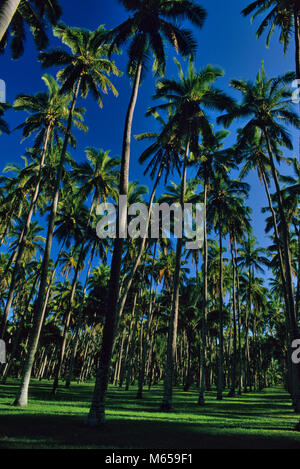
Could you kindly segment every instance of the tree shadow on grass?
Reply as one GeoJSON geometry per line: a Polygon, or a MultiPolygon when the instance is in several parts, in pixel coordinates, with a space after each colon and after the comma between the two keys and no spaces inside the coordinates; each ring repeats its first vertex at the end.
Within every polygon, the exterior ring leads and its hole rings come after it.
{"type": "Polygon", "coordinates": [[[217,426],[158,421],[146,420],[127,420],[123,418],[112,418],[100,427],[92,429],[84,426],[83,417],[43,415],[7,415],[1,418],[0,439],[0,448],[81,448],[85,449],[98,448],[124,449],[128,448],[143,449],[207,449],[211,448],[220,449],[226,448],[243,449],[264,448],[268,449],[277,448],[300,448],[300,440],[279,437],[261,436],[246,434],[238,434],[223,432],[217,426]]]}

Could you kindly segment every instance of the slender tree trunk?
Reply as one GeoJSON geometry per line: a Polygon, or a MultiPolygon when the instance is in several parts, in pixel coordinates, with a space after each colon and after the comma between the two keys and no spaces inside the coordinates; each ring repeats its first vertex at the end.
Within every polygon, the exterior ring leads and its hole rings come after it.
{"type": "Polygon", "coordinates": [[[272,217],[274,232],[277,248],[279,259],[280,270],[285,302],[286,307],[287,311],[289,307],[288,302],[288,298],[286,286],[286,280],[284,272],[284,264],[283,260],[281,244],[280,237],[278,229],[277,220],[270,193],[264,169],[260,167],[260,173],[262,177],[270,209],[272,217]]]}
{"type": "Polygon", "coordinates": [[[238,391],[238,395],[242,395],[242,376],[243,372],[242,357],[241,336],[241,312],[240,293],[240,289],[239,274],[237,260],[237,248],[236,237],[234,240],[234,250],[235,262],[236,272],[237,300],[238,322],[238,356],[239,370],[238,391]]]}
{"type": "MultiPolygon", "coordinates": [[[[73,375],[74,364],[75,362],[75,358],[77,350],[79,337],[79,333],[82,322],[82,314],[83,304],[82,302],[76,323],[76,331],[73,345],[72,346],[71,355],[68,372],[66,380],[65,387],[68,389],[70,386],[73,375]]],[[[89,262],[89,265],[83,290],[83,298],[85,298],[87,288],[93,261],[96,247],[96,241],[93,246],[89,262]]]]}
{"type": "MultiPolygon", "coordinates": [[[[176,352],[177,332],[178,323],[179,305],[180,279],[181,260],[183,241],[182,236],[177,239],[176,254],[174,278],[174,285],[172,302],[172,306],[169,323],[169,327],[167,347],[167,353],[164,384],[164,394],[161,406],[161,410],[167,412],[172,411],[173,377],[174,379],[174,365],[176,352]]],[[[183,165],[181,203],[182,215],[184,212],[184,206],[186,186],[187,162],[189,151],[189,143],[187,143],[186,151],[183,165]]]]}
{"type": "Polygon", "coordinates": [[[234,257],[233,252],[233,247],[231,243],[231,253],[233,272],[233,354],[232,358],[231,379],[231,388],[228,397],[232,397],[235,395],[236,379],[236,375],[237,353],[237,339],[236,316],[236,266],[234,257]]]}
{"type": "MultiPolygon", "coordinates": [[[[86,420],[86,424],[90,426],[96,426],[105,421],[105,402],[113,347],[118,317],[119,284],[120,280],[121,261],[123,250],[123,240],[121,237],[121,229],[126,229],[126,214],[122,213],[118,213],[117,230],[117,236],[114,243],[114,247],[111,265],[111,272],[107,298],[106,315],[100,357],[100,363],[96,375],[96,379],[92,401],[89,414],[86,420]]],[[[142,59],[140,59],[137,69],[132,93],[127,113],[124,134],[120,178],[120,196],[126,196],[128,192],[129,171],[131,138],[133,117],[138,95],[138,91],[141,79],[142,65],[142,59]]]]}
{"type": "Polygon", "coordinates": [[[142,347],[141,365],[140,365],[138,385],[137,399],[142,399],[143,395],[143,388],[145,377],[145,371],[147,355],[148,347],[148,342],[150,339],[149,335],[152,327],[153,315],[153,271],[156,253],[157,242],[155,244],[152,265],[152,269],[150,287],[150,294],[149,309],[146,321],[144,327],[144,333],[142,339],[143,340],[142,347]]]}
{"type": "MultiPolygon", "coordinates": [[[[275,184],[277,197],[278,205],[283,231],[283,250],[285,266],[287,297],[288,297],[289,309],[287,313],[289,317],[288,321],[290,325],[289,338],[291,343],[288,344],[289,350],[292,354],[291,344],[295,339],[299,339],[299,333],[297,321],[297,317],[294,298],[291,255],[289,240],[289,232],[288,225],[285,214],[281,192],[279,184],[271,146],[269,136],[267,130],[264,130],[265,139],[267,144],[272,173],[273,179],[275,184]]],[[[293,393],[292,396],[295,411],[300,412],[300,374],[299,367],[293,363],[292,368],[293,393]]]]}
{"type": "Polygon", "coordinates": [[[20,237],[18,241],[18,251],[11,278],[10,286],[3,319],[1,337],[4,337],[6,326],[7,320],[11,307],[14,295],[17,279],[26,245],[27,236],[30,229],[32,217],[34,213],[40,192],[40,188],[42,179],[42,173],[44,166],[45,161],[52,128],[52,125],[49,125],[46,132],[44,142],[40,164],[38,180],[35,189],[27,216],[26,221],[24,226],[20,237]]]}
{"type": "Polygon", "coordinates": [[[220,251],[219,268],[219,324],[219,345],[218,368],[217,393],[217,399],[222,401],[223,396],[224,376],[224,372],[223,339],[223,325],[224,321],[223,314],[223,256],[222,249],[223,251],[222,238],[222,228],[223,227],[219,226],[219,247],[220,251]]]}
{"type": "Polygon", "coordinates": [[[135,341],[139,312],[136,308],[137,299],[137,295],[136,293],[134,297],[133,308],[133,312],[134,322],[131,335],[129,338],[130,341],[129,346],[129,352],[127,356],[126,369],[126,383],[125,390],[127,391],[129,388],[132,372],[132,367],[134,351],[135,341]]]}
{"type": "Polygon", "coordinates": [[[34,318],[34,323],[32,331],[28,353],[25,361],[23,373],[19,389],[17,393],[14,405],[21,407],[27,406],[28,402],[28,391],[32,369],[39,340],[43,317],[44,301],[47,284],[48,269],[51,252],[52,243],[58,204],[59,198],[60,187],[68,144],[70,138],[73,116],[76,104],[77,98],[79,94],[81,79],[79,79],[74,94],[72,105],[70,110],[66,134],[58,168],[53,197],[53,198],[48,227],[46,243],[41,270],[41,278],[39,291],[35,307],[34,318]]]}
{"type": "Polygon", "coordinates": [[[204,234],[203,257],[203,300],[202,323],[202,329],[201,334],[202,338],[201,345],[201,373],[200,390],[198,400],[198,405],[204,405],[205,403],[206,363],[206,323],[207,319],[208,299],[208,255],[207,232],[207,178],[205,178],[204,193],[204,234]]]}
{"type": "MultiPolygon", "coordinates": [[[[138,255],[136,259],[135,263],[128,277],[125,281],[123,287],[123,294],[120,300],[118,307],[119,311],[118,313],[119,319],[123,312],[129,292],[131,287],[137,270],[141,262],[142,256],[145,250],[146,242],[146,238],[143,238],[141,244],[138,255]]],[[[161,177],[162,171],[162,165],[160,168],[151,194],[148,211],[148,215],[146,227],[146,232],[148,232],[151,216],[152,207],[157,188],[159,182],[161,177]]]]}
{"type": "Polygon", "coordinates": [[[16,337],[14,337],[13,345],[11,354],[9,360],[6,364],[5,368],[3,371],[2,384],[5,384],[10,368],[13,362],[19,341],[19,338],[24,327],[24,315],[26,311],[27,312],[34,294],[37,283],[40,273],[38,272],[34,280],[29,296],[24,309],[24,313],[21,318],[16,337]]]}
{"type": "Polygon", "coordinates": [[[2,40],[15,14],[19,6],[21,0],[2,0],[2,6],[0,6],[0,41],[2,40]]]}

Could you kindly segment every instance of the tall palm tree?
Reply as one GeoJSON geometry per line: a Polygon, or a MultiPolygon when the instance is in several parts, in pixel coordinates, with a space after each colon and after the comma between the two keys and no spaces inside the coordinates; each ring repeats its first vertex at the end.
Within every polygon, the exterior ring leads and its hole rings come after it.
{"type": "MultiPolygon", "coordinates": [[[[292,90],[287,86],[295,78],[295,73],[287,73],[282,76],[268,79],[262,66],[254,83],[241,80],[231,80],[231,86],[242,93],[243,97],[242,103],[234,108],[226,115],[220,117],[219,121],[228,126],[235,118],[249,119],[242,131],[242,141],[251,141],[259,128],[265,140],[272,176],[276,189],[277,199],[283,236],[283,251],[286,276],[286,288],[288,301],[287,320],[289,327],[289,334],[291,342],[299,336],[296,311],[294,297],[289,236],[289,231],[275,162],[277,155],[273,150],[278,147],[271,142],[282,142],[287,148],[292,149],[293,145],[284,125],[300,129],[300,120],[292,107],[292,90]]],[[[293,374],[295,380],[293,401],[296,408],[300,407],[300,378],[297,368],[293,374]]]]}
{"type": "MultiPolygon", "coordinates": [[[[131,138],[132,122],[143,72],[149,59],[153,53],[155,60],[154,66],[157,71],[163,72],[166,66],[165,49],[163,38],[169,43],[174,46],[176,50],[186,57],[195,51],[195,43],[191,33],[176,25],[176,19],[189,19],[195,26],[202,27],[205,17],[205,11],[192,0],[120,0],[127,11],[133,14],[127,20],[113,30],[110,34],[112,41],[111,49],[130,41],[128,52],[129,57],[128,68],[129,75],[133,78],[133,88],[126,116],[123,140],[119,190],[120,196],[127,195],[128,191],[131,138]]],[[[118,236],[120,226],[117,225],[117,236],[115,240],[111,266],[111,274],[107,306],[107,314],[104,328],[100,364],[97,374],[93,398],[87,421],[88,425],[94,426],[105,420],[105,399],[117,320],[119,288],[123,240],[118,236]]],[[[125,223],[125,214],[121,214],[121,228],[125,223]]]]}
{"type": "MultiPolygon", "coordinates": [[[[27,234],[31,223],[32,217],[35,211],[40,193],[42,183],[44,166],[46,161],[47,155],[54,139],[58,141],[60,132],[62,135],[66,134],[66,129],[64,122],[68,117],[69,112],[68,108],[71,98],[70,94],[60,95],[60,87],[51,75],[45,74],[42,78],[48,89],[48,93],[39,93],[33,96],[27,95],[21,95],[17,97],[14,104],[14,108],[19,111],[25,111],[31,114],[24,123],[17,127],[23,129],[23,140],[36,133],[35,146],[37,152],[42,145],[40,160],[38,166],[37,176],[35,177],[34,188],[30,203],[29,208],[20,237],[18,244],[18,250],[11,278],[10,286],[5,309],[1,335],[5,334],[5,322],[8,316],[11,306],[18,271],[22,258],[25,247],[27,234]]],[[[74,124],[80,128],[86,128],[82,123],[83,118],[81,111],[75,108],[74,111],[74,124]]],[[[72,138],[73,146],[76,141],[72,138]]]]}
{"type": "Polygon", "coordinates": [[[88,248],[87,244],[90,224],[94,211],[101,198],[104,202],[108,197],[116,196],[116,184],[117,168],[119,161],[109,157],[109,153],[89,147],[86,151],[88,163],[79,165],[73,170],[73,174],[76,180],[82,183],[77,195],[81,203],[91,195],[92,197],[90,208],[87,217],[83,217],[84,223],[80,216],[83,227],[80,239],[81,248],[78,249],[77,261],[75,265],[70,297],[65,316],[65,321],[63,339],[61,346],[59,359],[56,367],[52,393],[55,395],[58,385],[60,370],[63,361],[66,339],[72,313],[79,273],[83,265],[86,252],[88,248]]]}
{"type": "Polygon", "coordinates": [[[90,91],[102,108],[102,94],[110,90],[117,96],[117,91],[109,79],[109,74],[120,75],[118,68],[107,57],[108,45],[104,43],[104,27],[101,26],[94,32],[77,28],[72,28],[60,23],[53,32],[71,49],[71,53],[60,50],[55,50],[48,53],[40,53],[40,59],[44,67],[57,65],[66,67],[58,72],[58,77],[62,82],[62,93],[72,93],[72,103],[70,107],[66,132],[62,148],[53,191],[51,208],[47,232],[46,245],[42,263],[40,287],[35,307],[34,322],[30,346],[27,356],[20,385],[15,402],[15,406],[27,406],[28,398],[28,390],[33,363],[39,339],[48,272],[49,261],[50,257],[61,184],[67,150],[70,138],[76,104],[79,95],[86,98],[90,91]]]}
{"type": "MultiPolygon", "coordinates": [[[[242,179],[247,175],[251,169],[257,170],[259,180],[263,183],[267,197],[270,211],[272,216],[272,224],[274,231],[275,239],[279,261],[280,273],[286,306],[287,311],[288,309],[288,298],[286,288],[285,270],[284,265],[282,249],[282,244],[278,227],[277,215],[274,208],[272,198],[270,192],[270,178],[269,174],[270,170],[270,163],[267,155],[268,151],[266,147],[265,140],[260,130],[257,129],[256,133],[252,137],[252,141],[244,142],[242,146],[238,146],[238,151],[243,161],[243,166],[240,175],[242,179]]],[[[282,153],[277,146],[275,149],[278,161],[284,160],[282,153]]]]}
{"type": "Polygon", "coordinates": [[[300,79],[300,6],[298,0],[256,0],[247,7],[241,12],[245,16],[254,13],[250,21],[252,21],[261,14],[267,12],[267,15],[260,25],[257,31],[257,37],[261,36],[268,27],[269,31],[267,37],[267,45],[269,47],[270,39],[276,27],[280,28],[280,40],[283,44],[285,53],[290,43],[292,32],[294,32],[296,51],[296,70],[297,78],[300,79]]]}
{"type": "Polygon", "coordinates": [[[205,401],[205,378],[206,334],[206,322],[208,311],[208,253],[207,230],[207,202],[212,185],[216,173],[227,175],[229,168],[233,168],[234,164],[230,157],[229,152],[223,150],[224,140],[230,132],[223,130],[216,132],[212,143],[200,144],[198,153],[193,156],[195,163],[199,167],[197,175],[203,185],[204,223],[203,263],[202,265],[203,281],[203,306],[201,326],[201,378],[198,405],[204,405],[205,401]]]}
{"type": "Polygon", "coordinates": [[[223,348],[224,308],[224,288],[223,265],[223,236],[228,233],[228,221],[232,212],[238,210],[247,194],[249,187],[248,185],[237,180],[230,180],[227,175],[226,179],[221,174],[216,174],[213,181],[212,188],[208,202],[208,215],[209,222],[213,227],[219,239],[219,286],[218,290],[219,296],[219,342],[217,399],[221,401],[223,396],[224,376],[224,352],[223,348]]]}
{"type": "Polygon", "coordinates": [[[0,50],[6,46],[9,33],[12,37],[12,41],[11,45],[13,58],[18,58],[23,54],[24,48],[24,43],[26,39],[25,27],[26,23],[30,28],[36,45],[39,50],[46,48],[49,43],[45,25],[45,18],[51,25],[55,25],[63,13],[58,0],[2,0],[0,8],[0,50]]]}
{"type": "MultiPolygon", "coordinates": [[[[163,173],[165,173],[165,182],[169,174],[169,173],[179,166],[179,157],[176,144],[174,146],[174,135],[165,132],[166,124],[159,114],[155,112],[154,117],[161,124],[162,128],[160,133],[154,132],[150,132],[134,136],[138,140],[148,139],[154,141],[142,154],[139,159],[139,162],[142,163],[150,159],[144,173],[147,174],[149,170],[152,179],[155,178],[155,180],[148,205],[148,214],[145,231],[148,233],[152,211],[152,208],[158,185],[162,177],[163,173]]],[[[123,285],[122,292],[118,305],[118,315],[121,316],[126,303],[127,298],[137,270],[141,262],[146,246],[146,236],[141,241],[138,253],[134,264],[123,285]]]]}
{"type": "MultiPolygon", "coordinates": [[[[201,134],[204,142],[212,142],[214,138],[211,126],[205,108],[213,108],[221,111],[232,106],[234,101],[213,86],[217,78],[223,76],[223,71],[209,65],[198,73],[190,59],[186,76],[179,62],[175,59],[179,72],[179,80],[172,80],[165,78],[159,80],[156,89],[155,99],[164,98],[168,103],[155,106],[148,110],[148,114],[165,109],[172,109],[172,113],[165,131],[167,133],[172,130],[175,135],[178,148],[178,153],[182,156],[181,183],[182,196],[180,202],[183,210],[185,197],[187,168],[190,151],[197,154],[198,150],[199,134],[201,134]]],[[[167,363],[166,368],[164,397],[162,405],[163,410],[169,411],[172,407],[173,364],[176,350],[176,336],[179,306],[179,290],[180,286],[179,277],[183,242],[182,238],[178,238],[176,250],[176,267],[174,277],[174,290],[172,299],[173,303],[169,327],[167,363]]]]}

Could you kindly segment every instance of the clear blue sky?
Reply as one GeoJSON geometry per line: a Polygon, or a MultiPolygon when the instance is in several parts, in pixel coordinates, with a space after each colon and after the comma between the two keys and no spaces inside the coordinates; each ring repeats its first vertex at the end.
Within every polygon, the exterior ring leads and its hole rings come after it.
{"type": "MultiPolygon", "coordinates": [[[[197,67],[203,67],[209,64],[218,65],[224,69],[226,75],[216,84],[235,97],[239,96],[229,88],[228,84],[231,78],[254,79],[263,59],[268,76],[275,76],[294,69],[294,47],[293,42],[285,58],[276,32],[272,40],[270,49],[265,48],[265,36],[257,41],[255,34],[258,23],[251,25],[249,18],[242,17],[240,11],[250,2],[246,0],[198,0],[208,13],[204,29],[194,31],[199,44],[196,63],[197,67]]],[[[104,107],[101,111],[91,99],[79,103],[87,108],[86,123],[89,128],[88,135],[78,134],[78,149],[71,154],[77,161],[85,159],[84,150],[88,145],[111,151],[111,155],[120,155],[121,149],[124,120],[130,94],[130,85],[126,76],[113,80],[119,92],[119,98],[108,96],[104,98],[104,107]]],[[[25,55],[17,61],[12,61],[8,50],[0,59],[0,77],[7,82],[7,98],[10,104],[19,93],[34,93],[45,89],[41,77],[43,72],[37,60],[37,53],[29,33],[25,55]]],[[[117,0],[61,0],[64,13],[62,19],[66,24],[94,29],[103,23],[108,29],[116,26],[126,18],[126,12],[117,0]]],[[[145,117],[146,110],[152,103],[155,81],[150,71],[141,88],[133,125],[133,135],[154,129],[151,119],[145,117]]],[[[253,208],[254,232],[262,246],[267,246],[268,242],[264,235],[264,217],[261,213],[261,208],[267,204],[264,191],[257,179],[256,174],[252,174],[247,180],[251,185],[249,204],[253,208]]],[[[21,133],[17,131],[8,136],[0,135],[0,163],[1,169],[9,162],[20,162],[20,157],[31,144],[30,139],[20,145],[21,133]]],[[[137,161],[144,148],[144,143],[137,143],[133,139],[130,175],[130,179],[149,184],[149,180],[143,176],[143,170],[137,161]]],[[[12,129],[24,120],[26,114],[9,112],[7,118],[12,129]]],[[[172,75],[177,73],[173,63],[174,51],[169,50],[167,74],[172,75]]],[[[126,71],[127,56],[125,50],[123,55],[115,58],[120,70],[126,71]]],[[[236,125],[227,141],[228,146],[234,142],[236,125]]],[[[60,43],[52,37],[50,47],[56,47],[60,43]]],[[[294,133],[295,143],[297,137],[294,133]]],[[[283,172],[288,172],[283,167],[283,172]]]]}

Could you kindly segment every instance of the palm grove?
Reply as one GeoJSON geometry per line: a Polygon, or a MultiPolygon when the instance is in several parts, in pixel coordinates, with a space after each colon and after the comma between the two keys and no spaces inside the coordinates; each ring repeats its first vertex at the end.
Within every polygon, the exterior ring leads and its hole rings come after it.
{"type": "MultiPolygon", "coordinates": [[[[10,133],[4,114],[20,111],[23,140],[30,138],[31,145],[19,164],[7,164],[1,177],[0,242],[0,290],[1,336],[8,345],[8,361],[1,367],[2,383],[10,376],[19,378],[20,385],[14,402],[16,406],[27,406],[30,377],[53,380],[53,396],[62,382],[68,389],[75,378],[78,382],[95,379],[94,393],[86,423],[93,427],[105,420],[105,399],[109,383],[128,388],[136,382],[138,386],[137,398],[143,399],[143,387],[163,382],[161,410],[171,411],[173,385],[183,385],[186,392],[193,384],[199,388],[198,406],[205,406],[205,392],[216,386],[217,400],[282,382],[289,392],[295,411],[300,412],[300,367],[291,361],[292,342],[299,337],[300,267],[300,239],[298,206],[300,167],[288,129],[299,129],[300,121],[293,99],[292,81],[300,77],[299,41],[300,7],[296,0],[256,0],[241,13],[263,18],[257,32],[258,37],[268,28],[267,43],[274,30],[278,29],[285,51],[294,37],[296,49],[296,71],[269,78],[262,65],[254,81],[232,79],[229,85],[241,95],[237,102],[217,86],[223,70],[209,65],[198,70],[194,63],[197,44],[193,33],[179,24],[183,20],[197,29],[205,25],[206,11],[194,0],[120,0],[129,17],[110,31],[101,26],[95,31],[67,26],[59,21],[62,11],[58,1],[24,1],[4,0],[0,8],[0,47],[15,58],[23,54],[26,29],[29,24],[39,51],[38,58],[43,68],[58,67],[57,76],[43,74],[44,89],[33,95],[20,94],[12,105],[0,104],[0,132],[10,133]],[[153,202],[204,204],[204,242],[202,248],[187,250],[184,239],[169,239],[161,232],[159,239],[97,238],[97,204],[109,201],[118,207],[119,196],[127,196],[129,204],[143,202],[148,204],[149,216],[146,222],[149,229],[153,202]],[[104,118],[103,93],[118,96],[117,83],[122,74],[117,65],[118,55],[124,51],[128,57],[127,71],[132,87],[124,128],[120,159],[114,158],[108,149],[88,147],[84,164],[72,159],[72,149],[76,147],[75,128],[88,133],[84,117],[84,99],[91,95],[104,118]],[[134,137],[147,143],[139,161],[153,182],[150,188],[129,179],[131,141],[135,108],[148,66],[153,67],[155,83],[153,106],[144,112],[160,131],[149,131],[134,137]],[[250,188],[244,179],[251,171],[255,172],[265,191],[265,228],[269,241],[268,249],[261,248],[252,232],[251,208],[246,204],[250,188]],[[48,50],[47,26],[49,22],[62,45],[60,49],[48,50]],[[234,146],[225,145],[232,122],[242,122],[234,146]],[[177,78],[166,75],[167,56],[176,52],[177,78]],[[280,175],[280,161],[290,165],[290,176],[280,175]],[[213,130],[212,113],[221,130],[213,130]],[[165,184],[162,194],[158,195],[158,184],[165,184]],[[166,183],[173,174],[178,183],[166,183]],[[180,56],[187,59],[186,66],[181,65],[180,56]],[[270,273],[268,284],[262,274],[270,273]]],[[[127,221],[118,216],[117,235],[127,221]]]]}

